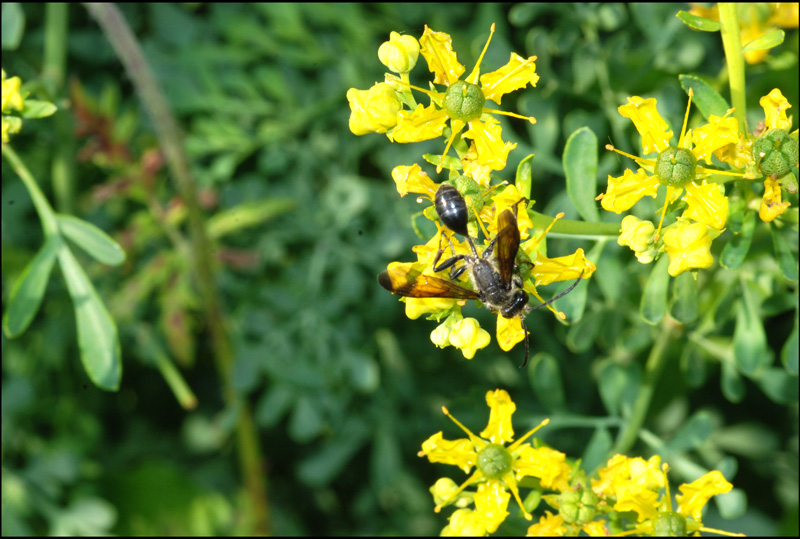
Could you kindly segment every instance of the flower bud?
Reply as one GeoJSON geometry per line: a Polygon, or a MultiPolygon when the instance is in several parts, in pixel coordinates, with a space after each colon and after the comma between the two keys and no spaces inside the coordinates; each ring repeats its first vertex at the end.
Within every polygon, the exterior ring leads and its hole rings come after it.
{"type": "Polygon", "coordinates": [[[390,40],[382,44],[378,51],[378,56],[380,61],[393,72],[398,73],[408,73],[414,68],[418,58],[420,50],[419,42],[413,36],[407,35],[402,35],[393,31],[390,35],[390,40]]]}
{"type": "Polygon", "coordinates": [[[670,260],[668,271],[669,275],[675,277],[688,270],[711,267],[713,263],[713,257],[710,252],[711,245],[713,238],[709,233],[709,227],[702,223],[692,223],[680,221],[666,229],[664,233],[664,245],[670,260]]]}
{"type": "Polygon", "coordinates": [[[397,114],[402,108],[394,90],[387,83],[377,83],[368,90],[359,90],[352,87],[347,93],[347,97],[351,110],[349,125],[350,130],[356,135],[363,135],[369,133],[385,133],[397,124],[397,114]]]}
{"type": "Polygon", "coordinates": [[[619,245],[627,246],[634,251],[639,262],[645,264],[652,262],[658,251],[654,244],[655,228],[654,224],[649,221],[643,221],[632,215],[627,215],[622,222],[622,230],[617,240],[619,245]]]}

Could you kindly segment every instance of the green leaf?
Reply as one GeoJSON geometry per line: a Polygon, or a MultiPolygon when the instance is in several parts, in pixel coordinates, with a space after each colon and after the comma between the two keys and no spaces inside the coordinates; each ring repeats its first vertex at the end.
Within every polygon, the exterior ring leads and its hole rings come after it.
{"type": "Polygon", "coordinates": [[[531,360],[531,364],[528,370],[528,377],[532,387],[540,402],[551,412],[555,412],[566,409],[566,402],[564,388],[560,370],[559,363],[553,356],[544,352],[536,354],[531,360]]]}
{"type": "Polygon", "coordinates": [[[681,427],[667,444],[669,448],[675,451],[690,451],[698,448],[706,441],[713,431],[713,424],[709,412],[698,412],[688,419],[681,427]]]}
{"type": "Polygon", "coordinates": [[[746,53],[758,50],[767,50],[775,47],[783,43],[785,36],[785,31],[778,29],[774,29],[753,40],[743,47],[742,53],[746,53]]]}
{"type": "Polygon", "coordinates": [[[50,102],[31,99],[26,99],[24,109],[21,113],[21,116],[26,119],[39,119],[53,115],[58,110],[56,106],[50,102]]]}
{"type": "Polygon", "coordinates": [[[731,107],[725,99],[705,81],[694,75],[680,75],[679,78],[682,87],[688,96],[689,89],[693,89],[693,102],[698,108],[707,121],[710,115],[722,117],[731,107]]]}
{"type": "Polygon", "coordinates": [[[17,49],[22,39],[24,32],[26,19],[25,14],[21,7],[21,3],[13,2],[4,2],[2,5],[2,49],[5,51],[12,51],[17,49]]]}
{"type": "Polygon", "coordinates": [[[644,321],[652,325],[658,324],[663,318],[667,310],[667,296],[669,281],[669,275],[667,271],[669,261],[667,256],[661,256],[655,264],[648,279],[643,292],[640,308],[640,312],[644,321]]]}
{"type": "Polygon", "coordinates": [[[773,243],[774,253],[783,274],[788,279],[794,281],[798,280],[798,267],[797,260],[792,253],[789,242],[787,241],[783,230],[772,224],[770,227],[773,243]]]}
{"type": "Polygon", "coordinates": [[[721,27],[719,22],[714,20],[694,15],[684,11],[679,11],[676,15],[682,22],[691,28],[699,31],[714,32],[719,31],[721,27]]]}
{"type": "Polygon", "coordinates": [[[765,369],[759,372],[756,381],[759,386],[766,395],[775,403],[787,405],[795,405],[798,401],[798,385],[796,376],[789,374],[781,367],[774,367],[765,369]]]}
{"type": "Polygon", "coordinates": [[[741,402],[745,395],[746,389],[741,376],[731,361],[723,361],[721,375],[721,387],[723,395],[731,402],[736,403],[741,402]]]}
{"type": "Polygon", "coordinates": [[[207,227],[210,239],[218,239],[228,234],[251,227],[256,226],[275,218],[295,208],[297,203],[292,199],[286,198],[269,198],[240,204],[226,211],[219,212],[209,219],[207,227]]]}
{"type": "Polygon", "coordinates": [[[741,372],[746,375],[752,374],[760,367],[770,363],[772,355],[768,350],[764,329],[760,314],[760,307],[755,292],[748,282],[740,281],[740,287],[742,294],[736,314],[736,323],[733,338],[735,360],[741,372]]]}
{"type": "Polygon", "coordinates": [[[689,324],[693,322],[697,319],[699,313],[698,300],[698,290],[697,283],[691,272],[685,272],[674,279],[673,290],[673,302],[671,310],[671,316],[683,324],[689,324]]]}
{"type": "Polygon", "coordinates": [[[725,246],[720,256],[720,265],[727,269],[731,270],[739,268],[744,261],[749,251],[756,226],[755,212],[751,211],[744,212],[741,228],[738,233],[734,233],[732,238],[725,246]]]}
{"type": "Polygon", "coordinates": [[[74,305],[77,327],[78,343],[84,368],[94,384],[104,390],[118,390],[121,379],[122,371],[121,354],[116,325],[86,274],[68,247],[62,243],[58,253],[59,262],[74,305]]]}
{"type": "Polygon", "coordinates": [[[623,365],[613,360],[608,359],[601,362],[596,370],[598,379],[597,386],[606,411],[612,416],[619,416],[624,412],[629,414],[638,393],[641,375],[638,365],[634,363],[623,365]]]}
{"type": "Polygon", "coordinates": [[[582,467],[590,474],[597,469],[607,461],[607,457],[613,446],[613,440],[607,428],[598,426],[595,430],[581,457],[582,467]]]}
{"type": "Polygon", "coordinates": [[[104,264],[115,266],[121,264],[125,259],[125,253],[121,246],[103,231],[94,225],[84,220],[68,215],[58,214],[57,219],[59,228],[63,235],[73,242],[96,260],[104,264]]]}
{"type": "Polygon", "coordinates": [[[521,161],[517,168],[516,175],[515,184],[522,197],[530,199],[531,195],[532,177],[532,163],[534,155],[530,154],[521,161]]]}
{"type": "Polygon", "coordinates": [[[45,243],[33,259],[26,267],[13,286],[9,299],[7,308],[3,318],[3,330],[8,338],[14,338],[20,335],[27,329],[40,307],[59,247],[62,243],[60,238],[56,235],[47,236],[45,243]]]}
{"type": "Polygon", "coordinates": [[[594,133],[586,126],[574,132],[567,141],[563,156],[563,163],[566,176],[567,192],[572,202],[585,221],[599,221],[596,199],[597,193],[597,179],[598,157],[597,139],[594,133]]]}
{"type": "Polygon", "coordinates": [[[795,314],[793,328],[791,334],[787,339],[781,351],[781,359],[784,366],[791,374],[797,376],[798,372],[798,363],[800,360],[800,355],[798,339],[799,334],[798,327],[798,312],[796,309],[795,314]]]}

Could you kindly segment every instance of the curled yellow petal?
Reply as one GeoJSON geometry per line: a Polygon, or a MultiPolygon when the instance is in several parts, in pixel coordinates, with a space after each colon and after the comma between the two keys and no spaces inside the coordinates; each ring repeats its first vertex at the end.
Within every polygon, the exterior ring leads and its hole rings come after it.
{"type": "Polygon", "coordinates": [[[791,204],[790,202],[782,202],[781,184],[780,180],[775,180],[768,178],[764,181],[765,191],[761,203],[759,211],[759,217],[766,222],[771,222],[780,215],[784,213],[791,204]]]}
{"type": "Polygon", "coordinates": [[[516,405],[511,399],[509,394],[504,390],[499,389],[494,391],[488,391],[486,395],[486,400],[487,404],[490,408],[490,418],[486,428],[479,434],[485,439],[489,439],[491,443],[500,444],[504,444],[513,440],[514,433],[511,418],[516,409],[516,405]]]}
{"type": "Polygon", "coordinates": [[[783,95],[779,89],[775,88],[767,95],[761,98],[759,102],[765,113],[765,123],[768,129],[772,129],[776,128],[783,129],[788,131],[791,127],[791,121],[787,118],[786,111],[791,106],[783,95]]]}
{"type": "Polygon", "coordinates": [[[682,216],[705,224],[719,230],[724,228],[727,220],[728,212],[728,198],[721,191],[722,187],[718,184],[709,183],[701,185],[697,185],[690,182],[685,187],[687,194],[683,199],[687,204],[687,209],[682,216]]]}
{"type": "Polygon", "coordinates": [[[508,143],[503,141],[501,137],[502,128],[498,121],[494,118],[490,118],[484,123],[479,120],[473,120],[469,122],[469,129],[462,136],[473,140],[477,151],[477,163],[488,166],[491,170],[501,170],[505,168],[509,152],[516,147],[516,143],[508,143]]]}
{"type": "Polygon", "coordinates": [[[428,175],[421,168],[418,164],[408,166],[404,165],[396,166],[392,171],[392,177],[396,184],[398,192],[402,197],[409,193],[415,193],[427,195],[432,201],[438,187],[428,175]]]}
{"type": "Polygon", "coordinates": [[[644,99],[638,96],[628,97],[628,104],[620,106],[618,110],[622,116],[631,119],[642,138],[642,145],[644,154],[662,151],[668,147],[673,134],[665,120],[659,114],[656,107],[656,99],[652,98],[644,99]]]}
{"type": "Polygon", "coordinates": [[[698,160],[705,160],[707,164],[712,164],[711,155],[718,150],[732,144],[736,144],[739,140],[739,123],[737,119],[732,117],[721,117],[710,115],[708,124],[692,130],[692,139],[694,146],[692,152],[698,160]]]}
{"type": "Polygon", "coordinates": [[[503,351],[509,351],[525,338],[526,334],[521,325],[521,319],[518,317],[508,319],[501,316],[497,316],[497,331],[496,336],[498,344],[503,351]]]}
{"type": "Polygon", "coordinates": [[[535,87],[540,77],[535,73],[535,55],[526,59],[512,52],[508,63],[496,71],[484,74],[480,77],[481,89],[486,99],[501,104],[502,96],[524,87],[529,84],[535,87]]]}
{"type": "Polygon", "coordinates": [[[678,511],[681,515],[690,516],[697,521],[701,522],[702,512],[703,508],[712,496],[729,492],[734,487],[724,477],[720,471],[715,470],[708,473],[691,483],[679,486],[680,494],[676,495],[676,499],[678,503],[678,511]]]}
{"type": "Polygon", "coordinates": [[[401,107],[394,90],[387,83],[377,83],[368,90],[359,90],[352,87],[346,94],[351,110],[351,115],[349,121],[349,129],[356,135],[363,135],[369,133],[385,133],[397,123],[397,115],[401,107]]]}
{"type": "Polygon", "coordinates": [[[449,86],[458,80],[465,70],[464,66],[458,62],[456,53],[452,50],[452,40],[449,34],[442,32],[436,32],[432,30],[426,25],[423,35],[419,40],[421,53],[426,60],[430,71],[434,74],[434,83],[449,86]]]}
{"type": "Polygon", "coordinates": [[[630,169],[626,169],[621,177],[608,176],[608,189],[601,199],[601,206],[608,211],[612,211],[618,214],[629,209],[644,196],[656,197],[659,184],[656,176],[650,176],[641,168],[634,174],[630,169]]]}
{"type": "Polygon", "coordinates": [[[664,234],[664,245],[670,260],[668,271],[671,276],[676,277],[687,270],[708,268],[713,265],[713,257],[710,252],[713,237],[708,234],[708,226],[702,223],[691,223],[680,221],[674,225],[668,228],[664,234]]]}
{"type": "Polygon", "coordinates": [[[425,108],[420,103],[414,111],[402,111],[397,114],[397,124],[393,131],[387,135],[392,142],[404,143],[417,142],[434,138],[441,136],[448,118],[447,114],[444,110],[438,109],[432,104],[425,108]]]}

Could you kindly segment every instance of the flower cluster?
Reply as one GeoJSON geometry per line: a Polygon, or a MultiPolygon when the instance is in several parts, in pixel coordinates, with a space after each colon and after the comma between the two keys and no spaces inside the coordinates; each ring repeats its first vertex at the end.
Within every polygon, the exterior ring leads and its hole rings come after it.
{"type": "Polygon", "coordinates": [[[8,79],[4,70],[2,70],[2,143],[8,143],[11,135],[19,133],[23,124],[23,119],[36,119],[50,116],[56,112],[56,107],[53,103],[28,98],[29,92],[23,89],[21,79],[16,76],[8,79]]]}
{"type": "MultiPolygon", "coordinates": [[[[771,221],[783,213],[790,204],[781,200],[781,179],[790,176],[792,167],[797,165],[797,132],[789,136],[790,123],[784,111],[790,106],[779,90],[775,89],[760,100],[765,112],[765,132],[757,139],[740,132],[738,120],[730,116],[733,110],[729,110],[723,117],[710,115],[708,123],[687,131],[692,90],[679,140],[672,145],[673,132],[657,110],[655,98],[628,97],[628,104],[619,107],[620,114],[632,120],[641,137],[643,155],[656,153],[656,158],[645,158],[624,153],[609,145],[609,149],[632,158],[639,166],[637,173],[626,169],[620,177],[608,176],[608,189],[598,197],[604,209],[617,213],[630,209],[645,196],[655,198],[662,190],[665,194],[658,225],[629,215],[623,220],[618,243],[630,247],[642,264],[651,262],[665,251],[670,261],[668,272],[674,277],[686,271],[712,267],[714,260],[710,251],[712,242],[725,228],[729,218],[729,200],[725,190],[725,182],[736,178],[755,179],[760,173],[764,178],[764,192],[759,213],[763,221],[771,221]],[[682,214],[671,224],[664,227],[665,215],[683,209],[682,214]],[[709,168],[719,163],[730,165],[734,171],[709,168]],[[699,166],[701,160],[710,167],[699,166]]],[[[796,186],[796,180],[787,184],[796,186]]]]}
{"type": "Polygon", "coordinates": [[[423,442],[419,456],[427,457],[431,462],[456,465],[469,477],[459,486],[449,478],[441,478],[430,488],[438,512],[446,506],[456,506],[442,535],[484,535],[494,533],[509,514],[508,503],[514,498],[524,518],[532,521],[533,500],[543,500],[550,507],[539,520],[528,528],[528,536],[554,536],[577,535],[581,531],[589,535],[684,535],[701,531],[735,535],[705,527],[702,522],[702,511],[711,497],[729,492],[733,487],[718,470],[712,471],[690,483],[679,486],[680,494],[676,496],[677,510],[673,509],[666,473],[668,468],[657,454],[647,460],[616,455],[588,481],[579,461],[568,460],[566,455],[530,437],[548,423],[547,419],[515,441],[511,417],[517,408],[506,391],[498,389],[485,394],[491,415],[487,426],[478,437],[458,421],[443,407],[443,411],[468,437],[449,441],[439,432],[423,442]],[[523,502],[519,491],[523,485],[533,489],[523,502]]]}
{"type": "MultiPolygon", "coordinates": [[[[436,233],[424,244],[413,247],[418,260],[411,263],[391,263],[388,270],[407,275],[447,277],[444,272],[434,272],[435,262],[448,247],[448,257],[473,254],[470,242],[482,231],[486,247],[498,233],[498,217],[507,209],[514,210],[522,242],[516,258],[524,290],[544,302],[535,287],[561,281],[589,278],[596,269],[585,257],[581,249],[566,257],[549,258],[542,254],[546,229],[535,229],[525,207],[529,193],[492,175],[506,168],[509,152],[517,145],[502,140],[502,129],[496,115],[520,118],[535,124],[535,119],[488,107],[489,100],[500,106],[503,95],[537,84],[535,56],[524,58],[512,52],[508,63],[495,71],[481,74],[480,66],[494,32],[494,24],[487,42],[473,70],[465,77],[466,68],[458,61],[449,35],[426,27],[420,39],[392,32],[388,41],[380,45],[378,58],[393,73],[387,73],[384,80],[366,90],[350,89],[346,94],[351,107],[350,128],[353,134],[382,133],[395,143],[409,143],[441,138],[445,148],[441,155],[422,156],[435,167],[437,175],[447,169],[447,177],[437,184],[419,164],[395,166],[392,175],[400,195],[417,194],[420,202],[431,202],[422,214],[436,224],[436,233]],[[469,239],[461,241],[440,221],[434,206],[436,193],[442,183],[453,185],[464,198],[469,209],[469,239]],[[409,74],[422,54],[433,77],[426,89],[411,84],[409,74]],[[416,102],[415,91],[424,94],[430,100],[428,105],[416,102]]],[[[489,335],[474,318],[466,318],[460,313],[464,302],[450,296],[404,297],[407,316],[414,319],[424,315],[441,323],[431,334],[432,343],[440,347],[455,346],[469,359],[490,342],[489,335]]],[[[497,340],[502,349],[507,351],[526,338],[521,316],[506,318],[498,313],[497,340]]],[[[474,287],[464,273],[460,285],[474,287]]]]}

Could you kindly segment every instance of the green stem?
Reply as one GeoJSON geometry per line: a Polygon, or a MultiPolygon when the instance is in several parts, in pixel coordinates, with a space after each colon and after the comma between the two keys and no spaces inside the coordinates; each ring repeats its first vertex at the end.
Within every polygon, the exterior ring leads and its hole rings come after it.
{"type": "Polygon", "coordinates": [[[55,213],[52,207],[28,169],[8,143],[2,145],[2,154],[7,160],[14,171],[18,174],[29,193],[33,202],[35,208],[40,218],[45,236],[54,235],[60,235],[55,213]]]}
{"type": "Polygon", "coordinates": [[[74,214],[75,188],[74,178],[76,147],[71,109],[58,102],[63,100],[67,56],[68,18],[69,5],[57,3],[48,3],[46,10],[43,64],[41,76],[44,85],[48,92],[50,100],[55,102],[60,107],[54,118],[55,124],[55,136],[58,141],[54,148],[51,166],[51,180],[55,205],[59,212],[67,214],[74,214]]]}
{"type": "Polygon", "coordinates": [[[256,519],[254,533],[260,535],[269,533],[269,517],[266,493],[267,479],[262,466],[263,459],[250,406],[239,397],[233,384],[232,369],[234,358],[233,344],[226,327],[223,310],[215,282],[214,273],[216,263],[206,229],[206,223],[197,196],[195,181],[191,174],[183,147],[183,137],[164,95],[158,85],[140,46],[120,11],[115,5],[86,3],[86,8],[99,24],[124,66],[154,126],[177,189],[187,209],[191,242],[190,263],[200,295],[206,324],[210,333],[217,370],[222,381],[224,396],[229,407],[238,409],[237,442],[242,476],[251,510],[256,519]]]}
{"type": "Polygon", "coordinates": [[[740,123],[740,132],[747,133],[746,107],[745,70],[737,8],[735,3],[718,3],[721,29],[720,30],[727,64],[732,106],[735,108],[734,115],[740,123]]]}
{"type": "Polygon", "coordinates": [[[660,379],[661,373],[667,361],[666,349],[673,336],[673,321],[667,317],[662,324],[658,337],[650,353],[646,366],[644,378],[638,392],[631,415],[624,430],[620,435],[612,454],[625,454],[633,447],[648,413],[655,389],[660,379]]]}
{"type": "MultiPolygon", "coordinates": [[[[552,228],[548,237],[560,235],[596,239],[609,236],[619,236],[621,225],[617,223],[589,222],[559,219],[552,228]]],[[[528,210],[535,228],[545,228],[553,221],[553,217],[534,211],[528,210]]]]}

